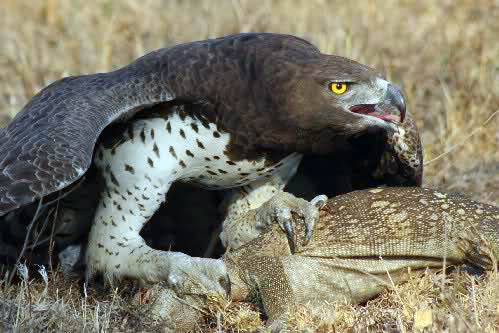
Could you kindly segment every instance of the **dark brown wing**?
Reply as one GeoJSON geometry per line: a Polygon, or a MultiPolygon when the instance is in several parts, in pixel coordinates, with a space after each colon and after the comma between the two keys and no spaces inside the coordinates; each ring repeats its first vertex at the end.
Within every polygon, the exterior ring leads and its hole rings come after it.
{"type": "MultiPolygon", "coordinates": [[[[228,111],[237,102],[244,106],[248,105],[247,82],[253,80],[248,49],[257,50],[263,59],[276,55],[282,50],[294,50],[284,56],[294,58],[306,57],[310,51],[316,56],[318,51],[309,43],[293,36],[269,34],[240,34],[221,38],[184,44],[150,53],[127,66],[113,72],[65,78],[54,83],[44,89],[29,102],[6,129],[0,131],[0,217],[7,212],[67,186],[83,175],[90,165],[94,146],[102,130],[112,122],[132,116],[136,112],[149,106],[173,100],[180,103],[201,101],[205,103],[218,99],[223,92],[228,111]]],[[[227,112],[226,123],[241,123],[235,112],[227,112]]]]}
{"type": "Polygon", "coordinates": [[[165,63],[168,59],[168,50],[162,50],[150,54],[138,60],[131,65],[111,73],[89,75],[66,78],[49,85],[33,98],[14,119],[9,126],[0,132],[0,216],[9,211],[67,186],[84,174],[91,162],[94,145],[102,130],[112,122],[121,117],[125,117],[137,110],[153,104],[170,100],[174,97],[161,73],[165,71],[165,63]]]}

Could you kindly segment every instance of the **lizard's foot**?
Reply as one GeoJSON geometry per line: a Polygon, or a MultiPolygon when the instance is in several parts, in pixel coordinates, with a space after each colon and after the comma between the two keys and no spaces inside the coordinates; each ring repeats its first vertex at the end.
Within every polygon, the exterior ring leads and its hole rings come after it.
{"type": "Polygon", "coordinates": [[[155,319],[160,320],[165,324],[164,331],[177,333],[186,332],[197,332],[202,321],[203,317],[203,311],[206,305],[206,298],[200,295],[187,295],[179,296],[170,288],[159,283],[144,291],[140,291],[136,298],[136,302],[141,305],[145,305],[144,310],[155,319]]]}
{"type": "Polygon", "coordinates": [[[296,245],[295,223],[299,220],[304,224],[305,233],[304,244],[308,243],[311,239],[314,227],[319,218],[319,210],[327,203],[327,197],[324,195],[317,196],[309,202],[286,192],[280,192],[273,197],[258,209],[256,216],[258,224],[267,228],[270,222],[277,222],[286,234],[289,240],[292,244],[296,245]]]}

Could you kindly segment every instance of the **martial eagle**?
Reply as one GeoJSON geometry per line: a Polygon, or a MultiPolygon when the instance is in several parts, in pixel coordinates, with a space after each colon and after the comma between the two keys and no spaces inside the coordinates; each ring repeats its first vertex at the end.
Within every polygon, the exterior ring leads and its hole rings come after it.
{"type": "MultiPolygon", "coordinates": [[[[403,167],[388,172],[412,184],[420,184],[422,168],[419,138],[410,119],[406,119],[405,101],[400,89],[370,67],[339,56],[323,54],[311,43],[290,35],[251,33],[188,43],[151,52],[122,68],[111,72],[64,78],[48,86],[35,96],[0,134],[0,216],[40,200],[49,201],[63,192],[78,198],[78,191],[88,191],[85,185],[75,186],[90,169],[104,179],[90,200],[75,201],[88,209],[92,223],[86,258],[89,273],[104,272],[113,278],[127,276],[148,281],[166,280],[173,285],[182,284],[185,270],[199,277],[200,283],[210,287],[224,279],[224,267],[216,260],[190,257],[182,253],[156,250],[147,245],[138,233],[164,201],[165,196],[173,182],[188,182],[212,189],[232,189],[226,201],[227,219],[231,221],[278,195],[296,171],[303,154],[336,156],[338,161],[331,160],[332,165],[342,165],[342,151],[352,157],[351,143],[357,140],[369,143],[369,138],[382,137],[393,150],[390,159],[378,155],[373,171],[389,169],[390,161],[403,167]]],[[[251,234],[258,230],[258,225],[239,232],[251,234]]],[[[57,213],[65,215],[63,203],[57,213]]],[[[224,232],[226,240],[232,238],[224,232]]]]}

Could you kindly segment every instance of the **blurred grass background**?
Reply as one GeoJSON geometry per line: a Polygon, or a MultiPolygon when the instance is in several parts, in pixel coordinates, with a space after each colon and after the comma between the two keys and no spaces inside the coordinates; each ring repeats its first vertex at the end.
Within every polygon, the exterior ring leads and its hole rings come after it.
{"type": "Polygon", "coordinates": [[[426,184],[454,191],[469,191],[477,198],[499,204],[499,116],[493,116],[481,130],[487,119],[499,109],[499,2],[491,0],[431,1],[402,0],[372,1],[296,0],[267,1],[229,0],[222,1],[166,0],[121,0],[66,1],[58,0],[2,0],[0,10],[0,124],[5,124],[42,87],[64,76],[107,71],[120,67],[149,51],[179,43],[248,31],[289,33],[311,40],[323,51],[349,57],[378,68],[405,88],[409,110],[414,113],[422,130],[426,159],[429,163],[426,168],[426,184]],[[436,162],[431,160],[444,153],[436,162]]]}
{"type": "MultiPolygon", "coordinates": [[[[4,126],[36,92],[46,85],[64,76],[113,70],[150,51],[179,43],[242,32],[276,32],[293,34],[310,40],[324,52],[349,57],[377,68],[403,87],[408,98],[408,108],[417,118],[425,148],[425,185],[452,191],[464,192],[480,200],[499,204],[499,0],[446,0],[436,1],[396,0],[374,1],[301,0],[266,1],[262,0],[219,0],[215,1],[173,0],[92,0],[1,0],[0,8],[0,126],[4,126]]],[[[394,311],[372,318],[392,318],[398,328],[412,328],[413,315],[418,303],[409,311],[396,294],[394,311]]],[[[371,308],[352,308],[351,318],[360,318],[381,309],[375,305],[371,308]]],[[[467,300],[462,300],[463,319],[473,321],[466,329],[480,327],[476,326],[467,300]]],[[[484,307],[498,303],[493,300],[484,307]]],[[[444,306],[442,314],[450,310],[444,306]]]]}

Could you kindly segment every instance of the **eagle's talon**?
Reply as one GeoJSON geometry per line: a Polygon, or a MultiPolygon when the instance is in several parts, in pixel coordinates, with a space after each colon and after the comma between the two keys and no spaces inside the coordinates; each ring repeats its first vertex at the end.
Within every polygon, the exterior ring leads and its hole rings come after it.
{"type": "Polygon", "coordinates": [[[291,212],[291,210],[287,207],[275,207],[274,212],[275,217],[276,221],[281,227],[286,234],[288,239],[292,242],[294,237],[294,228],[291,222],[292,217],[291,212]]]}
{"type": "Polygon", "coordinates": [[[320,210],[321,209],[327,204],[328,197],[325,195],[317,195],[317,196],[313,198],[310,202],[310,203],[320,210]]]}
{"type": "Polygon", "coordinates": [[[328,198],[324,195],[319,195],[309,202],[285,192],[280,192],[261,207],[257,215],[260,224],[269,226],[272,221],[277,223],[285,233],[293,247],[298,244],[305,245],[311,240],[313,233],[314,227],[319,217],[319,211],[325,204],[328,198]],[[296,227],[295,223],[303,223],[304,236],[301,238],[296,235],[296,227]]]}
{"type": "Polygon", "coordinates": [[[166,280],[166,284],[179,295],[194,294],[201,294],[214,293],[222,295],[227,295],[228,291],[228,279],[224,261],[214,259],[190,257],[186,255],[184,259],[177,260],[171,267],[166,280]]]}
{"type": "Polygon", "coordinates": [[[292,224],[290,220],[285,220],[281,222],[283,228],[286,233],[288,240],[291,240],[289,241],[293,242],[294,236],[294,229],[292,224]]]}

